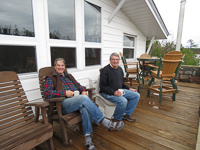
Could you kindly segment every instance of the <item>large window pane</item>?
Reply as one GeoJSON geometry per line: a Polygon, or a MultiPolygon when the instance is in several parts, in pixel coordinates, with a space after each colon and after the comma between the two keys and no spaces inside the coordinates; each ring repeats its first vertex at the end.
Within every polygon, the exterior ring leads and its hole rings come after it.
{"type": "Polygon", "coordinates": [[[12,35],[23,36],[35,37],[34,30],[33,18],[32,7],[32,0],[0,0],[0,34],[12,35]]]}
{"type": "Polygon", "coordinates": [[[72,40],[76,40],[75,33],[75,7],[74,0],[48,0],[48,6],[49,24],[49,35],[51,39],[55,39],[72,40]]]}
{"type": "Polygon", "coordinates": [[[124,35],[124,37],[123,46],[134,47],[134,38],[136,37],[132,37],[130,36],[124,35]]]}
{"type": "Polygon", "coordinates": [[[22,73],[35,72],[37,71],[36,55],[35,51],[35,47],[33,46],[12,46],[0,45],[0,71],[14,71],[18,73],[22,73]]]}
{"type": "Polygon", "coordinates": [[[88,42],[92,42],[101,43],[101,8],[95,5],[85,1],[84,9],[85,25],[85,41],[88,42]]]}
{"type": "Polygon", "coordinates": [[[66,63],[66,68],[71,68],[76,67],[76,49],[74,48],[58,47],[51,47],[51,58],[52,66],[54,66],[54,62],[56,58],[64,58],[66,63]]]}
{"type": "Polygon", "coordinates": [[[96,65],[100,65],[101,59],[101,49],[95,48],[86,48],[85,51],[85,58],[86,56],[85,60],[86,62],[85,61],[86,66],[96,65]]]}
{"type": "Polygon", "coordinates": [[[124,48],[123,51],[123,55],[127,58],[134,58],[134,49],[124,48]]]}

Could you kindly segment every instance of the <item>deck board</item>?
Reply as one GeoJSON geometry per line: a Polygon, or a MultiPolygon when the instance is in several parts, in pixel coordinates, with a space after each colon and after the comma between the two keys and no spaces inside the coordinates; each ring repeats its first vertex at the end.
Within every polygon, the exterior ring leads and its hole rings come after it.
{"type": "MultiPolygon", "coordinates": [[[[132,115],[137,121],[134,123],[132,123],[125,121],[125,126],[121,131],[117,132],[112,132],[108,131],[102,126],[97,126],[93,125],[94,134],[93,137],[93,141],[98,149],[113,150],[121,150],[125,149],[136,150],[144,150],[148,149],[155,150],[195,150],[197,140],[197,136],[199,123],[199,113],[198,115],[200,104],[200,85],[198,84],[185,83],[179,82],[178,85],[179,92],[176,95],[176,101],[172,101],[171,94],[165,94],[162,98],[162,104],[159,103],[159,96],[152,94],[147,98],[147,84],[142,87],[141,92],[141,97],[138,105],[132,115]]],[[[67,129],[69,137],[73,140],[73,144],[67,145],[63,145],[61,141],[60,141],[54,137],[54,141],[56,150],[61,150],[66,149],[73,150],[78,149],[82,150],[86,150],[86,147],[84,145],[84,137],[81,129],[76,131],[69,129],[67,129]]],[[[56,122],[53,130],[59,130],[59,126],[56,122]]],[[[45,144],[39,146],[44,148],[45,144]]],[[[40,149],[38,146],[36,149],[40,149]]]]}

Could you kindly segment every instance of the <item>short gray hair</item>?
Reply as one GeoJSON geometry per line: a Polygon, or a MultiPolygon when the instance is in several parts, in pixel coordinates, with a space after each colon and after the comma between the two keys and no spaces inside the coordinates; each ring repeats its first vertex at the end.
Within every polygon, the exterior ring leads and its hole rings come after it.
{"type": "Polygon", "coordinates": [[[54,66],[56,66],[57,61],[61,61],[62,62],[65,64],[65,60],[62,58],[56,58],[54,62],[54,66]]]}
{"type": "Polygon", "coordinates": [[[115,52],[110,55],[110,59],[111,61],[111,57],[114,56],[115,56],[120,58],[118,53],[115,52]]]}

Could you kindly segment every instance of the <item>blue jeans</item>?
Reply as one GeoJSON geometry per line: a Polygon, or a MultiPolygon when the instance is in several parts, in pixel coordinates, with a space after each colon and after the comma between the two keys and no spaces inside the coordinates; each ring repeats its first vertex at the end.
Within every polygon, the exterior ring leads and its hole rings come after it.
{"type": "Polygon", "coordinates": [[[85,136],[89,134],[90,135],[92,135],[92,119],[97,125],[104,117],[104,116],[96,105],[92,102],[88,96],[84,95],[77,95],[79,96],[70,97],[72,98],[67,98],[61,102],[61,107],[63,115],[64,114],[68,114],[75,111],[79,110],[81,114],[81,118],[82,122],[83,130],[85,136]]]}
{"type": "Polygon", "coordinates": [[[113,117],[118,120],[122,120],[122,119],[124,115],[124,113],[125,113],[130,116],[131,116],[132,113],[136,107],[140,98],[140,94],[138,92],[130,91],[132,90],[123,89],[125,92],[125,94],[119,97],[120,96],[109,95],[105,93],[101,93],[102,97],[103,97],[108,100],[112,102],[117,104],[117,105],[114,112],[113,117]]]}

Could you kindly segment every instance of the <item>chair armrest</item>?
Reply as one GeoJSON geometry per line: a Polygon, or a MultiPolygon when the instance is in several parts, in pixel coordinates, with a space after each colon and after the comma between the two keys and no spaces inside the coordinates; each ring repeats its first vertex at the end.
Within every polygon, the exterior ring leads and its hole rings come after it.
{"type": "Polygon", "coordinates": [[[149,67],[155,68],[159,68],[159,67],[154,65],[148,64],[149,67]]]}
{"type": "Polygon", "coordinates": [[[124,79],[136,79],[136,77],[124,77],[124,79]]]}
{"type": "Polygon", "coordinates": [[[127,64],[123,64],[126,65],[138,65],[138,62],[128,62],[127,64]]]}
{"type": "Polygon", "coordinates": [[[66,98],[64,97],[60,97],[58,98],[54,98],[48,99],[44,99],[45,102],[60,102],[64,100],[66,98]]]}

